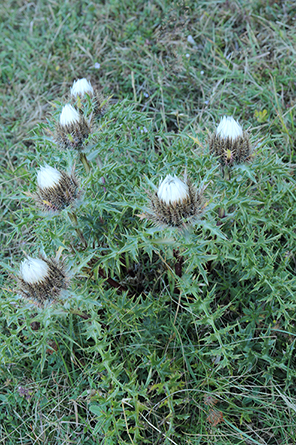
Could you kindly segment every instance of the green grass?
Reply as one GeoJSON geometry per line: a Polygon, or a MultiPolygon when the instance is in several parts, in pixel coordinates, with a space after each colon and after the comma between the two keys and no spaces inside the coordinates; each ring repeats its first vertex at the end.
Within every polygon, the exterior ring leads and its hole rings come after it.
{"type": "Polygon", "coordinates": [[[154,2],[126,1],[27,2],[7,1],[0,6],[1,143],[1,207],[0,234],[1,248],[0,355],[0,444],[139,444],[292,445],[296,443],[295,344],[296,340],[295,147],[296,8],[291,1],[214,1],[154,2]],[[88,154],[92,172],[88,175],[74,152],[57,150],[46,133],[59,113],[74,79],[86,77],[108,97],[112,96],[109,110],[94,129],[88,154]],[[137,216],[147,210],[149,189],[168,173],[182,175],[185,168],[195,184],[208,184],[205,195],[208,206],[202,221],[198,221],[188,233],[154,227],[137,216]],[[17,274],[25,253],[36,256],[41,250],[52,256],[62,249],[72,276],[70,294],[65,303],[40,310],[18,297],[12,277],[17,274]],[[80,229],[88,241],[88,250],[83,250],[66,210],[54,217],[43,217],[24,192],[36,190],[36,169],[45,162],[67,170],[74,162],[85,193],[76,211],[80,229]],[[230,181],[223,178],[217,160],[208,153],[208,137],[224,114],[234,116],[249,132],[257,153],[251,163],[233,168],[230,181]],[[176,250],[184,258],[181,277],[176,272],[176,250]],[[91,316],[86,320],[76,314],[82,311],[91,316]],[[187,42],[188,34],[194,38],[195,46],[187,42]],[[219,218],[220,208],[226,211],[226,218],[219,218]]]}

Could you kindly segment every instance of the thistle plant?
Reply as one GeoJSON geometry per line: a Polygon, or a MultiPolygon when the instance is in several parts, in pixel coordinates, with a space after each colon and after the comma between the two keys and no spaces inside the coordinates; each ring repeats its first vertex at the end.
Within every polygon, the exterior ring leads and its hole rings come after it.
{"type": "MultiPolygon", "coordinates": [[[[266,348],[265,359],[272,356],[273,345],[270,341],[270,324],[274,318],[288,325],[296,304],[289,299],[289,308],[281,309],[287,292],[296,292],[296,287],[281,258],[291,265],[290,256],[284,256],[288,246],[293,249],[293,231],[285,231],[279,238],[274,221],[281,205],[286,223],[293,228],[294,221],[290,213],[293,208],[292,180],[289,169],[275,155],[262,150],[246,170],[241,168],[230,182],[222,178],[212,157],[193,146],[186,130],[180,132],[182,137],[171,135],[168,144],[167,133],[160,129],[156,137],[148,117],[126,100],[109,108],[99,127],[94,121],[92,146],[87,150],[89,171],[78,162],[70,174],[66,173],[78,154],[73,150],[56,150],[51,141],[37,134],[35,152],[30,155],[27,169],[40,165],[37,176],[38,207],[50,212],[49,218],[23,203],[19,213],[22,222],[17,225],[16,231],[31,259],[25,261],[17,272],[18,293],[40,309],[31,311],[11,296],[9,301],[16,302],[16,316],[30,327],[32,316],[39,323],[37,331],[27,334],[30,347],[49,376],[53,362],[73,379],[72,390],[78,381],[79,396],[89,388],[90,380],[95,389],[100,375],[100,392],[94,391],[85,407],[100,433],[94,433],[95,441],[102,441],[109,435],[114,442],[155,443],[143,426],[153,403],[155,414],[149,414],[149,422],[159,429],[158,418],[169,419],[179,431],[165,432],[176,443],[182,442],[182,434],[190,426],[192,411],[209,426],[225,428],[231,412],[224,409],[224,403],[232,403],[241,410],[232,391],[230,375],[239,379],[252,369],[264,387],[265,379],[256,363],[261,360],[260,348],[266,348]],[[45,258],[35,258],[36,245],[49,253],[58,248],[66,256],[71,274],[71,291],[68,274],[61,264],[45,258]],[[149,195],[149,201],[143,184],[155,177],[162,178],[149,195]],[[195,397],[196,406],[188,399],[184,400],[184,378],[195,397]],[[217,209],[224,207],[232,210],[218,227],[217,209]],[[211,369],[211,386],[196,394],[196,385],[207,380],[211,369]],[[207,393],[213,401],[217,399],[217,412],[204,400],[207,393]],[[271,177],[282,186],[280,191],[270,185],[271,177]],[[182,169],[186,164],[186,173],[183,177],[171,173],[182,169]],[[174,396],[168,405],[161,402],[168,397],[168,389],[174,396]],[[54,339],[56,347],[48,354],[48,344],[54,339]],[[87,365],[88,381],[84,384],[84,371],[87,365]],[[82,190],[84,199],[75,206],[82,190]],[[145,217],[136,217],[146,207],[145,217]],[[141,411],[135,409],[141,396],[141,411]],[[23,230],[24,224],[31,229],[29,234],[23,230]],[[266,211],[272,215],[272,221],[266,219],[266,211]],[[139,129],[145,126],[149,130],[143,134],[139,129]],[[132,440],[127,438],[127,424],[132,440]],[[252,341],[259,342],[253,350],[252,341]],[[209,184],[205,198],[205,184],[209,184]],[[101,181],[106,177],[108,186],[101,181]]],[[[220,127],[218,137],[236,141],[241,137],[241,126],[220,127]]],[[[278,370],[272,371],[274,377],[286,360],[282,358],[277,361],[278,370]]],[[[206,138],[201,131],[197,139],[206,138]]],[[[29,171],[28,183],[34,175],[29,171]]]]}
{"type": "Polygon", "coordinates": [[[2,118],[5,122],[1,163],[1,214],[0,379],[1,387],[0,432],[1,444],[42,443],[182,445],[211,444],[245,444],[291,445],[295,442],[296,370],[296,287],[295,76],[295,2],[245,2],[233,2],[175,2],[35,2],[2,2],[3,65],[1,71],[2,118]],[[70,104],[91,126],[90,136],[74,148],[67,139],[61,150],[53,140],[54,119],[45,114],[52,103],[59,121],[63,106],[70,104]],[[74,165],[84,199],[75,198],[62,209],[49,211],[23,198],[23,189],[40,193],[56,187],[74,165]],[[65,275],[71,275],[70,284],[57,295],[43,288],[51,266],[37,252],[44,252],[59,262],[54,252],[61,252],[66,259],[65,275]],[[261,139],[259,153],[236,157],[234,145],[251,126],[261,139]],[[96,86],[100,84],[119,99],[95,119],[96,86]],[[180,173],[185,169],[201,201],[201,211],[192,216],[184,204],[190,195],[187,180],[180,173]],[[218,123],[215,132],[224,146],[208,152],[206,127],[213,118],[218,123]],[[44,177],[38,186],[37,171],[47,164],[59,172],[44,177]],[[232,116],[240,115],[239,128],[227,118],[219,129],[220,116],[232,116]],[[28,132],[38,113],[45,110],[33,135],[28,132]],[[12,274],[20,279],[24,295],[9,281],[12,274]],[[22,265],[24,251],[39,264],[22,265]],[[147,215],[143,220],[137,216],[145,207],[147,215]],[[150,180],[150,200],[145,189],[150,180]],[[89,164],[80,163],[83,154],[89,164]],[[33,299],[36,288],[39,300],[33,299]]]}

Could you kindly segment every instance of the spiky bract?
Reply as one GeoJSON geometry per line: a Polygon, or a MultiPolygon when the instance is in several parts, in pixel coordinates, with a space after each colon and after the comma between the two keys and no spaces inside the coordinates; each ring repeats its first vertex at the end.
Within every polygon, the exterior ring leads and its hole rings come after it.
{"type": "Polygon", "coordinates": [[[78,94],[76,95],[70,94],[70,98],[69,96],[68,99],[72,104],[77,106],[77,107],[82,115],[88,107],[87,106],[89,99],[91,100],[91,105],[90,109],[92,114],[92,120],[102,117],[106,112],[108,108],[108,104],[109,98],[105,98],[101,92],[97,88],[93,88],[93,92],[87,91],[86,94],[78,94]]]}
{"type": "Polygon", "coordinates": [[[25,298],[33,301],[38,307],[43,307],[46,302],[48,303],[57,301],[62,291],[66,289],[69,285],[69,278],[66,272],[64,260],[57,261],[55,258],[47,258],[43,257],[38,259],[29,258],[23,261],[20,268],[20,273],[17,277],[18,292],[25,298]]]}
{"type": "Polygon", "coordinates": [[[247,133],[243,132],[243,137],[238,137],[234,140],[228,137],[224,139],[215,133],[211,137],[209,143],[210,152],[219,158],[219,160],[222,166],[231,166],[235,164],[240,164],[249,161],[251,158],[251,145],[249,137],[247,133]]]}
{"type": "Polygon", "coordinates": [[[75,174],[73,169],[70,175],[62,171],[57,171],[60,175],[60,179],[54,183],[50,186],[44,187],[40,187],[39,183],[42,181],[38,181],[37,192],[33,196],[37,204],[41,210],[46,211],[50,211],[57,212],[73,204],[75,200],[79,197],[81,193],[79,189],[79,182],[75,174]]]}
{"type": "Polygon", "coordinates": [[[184,182],[185,182],[187,190],[185,197],[172,202],[171,200],[167,202],[159,198],[158,194],[159,190],[150,195],[150,211],[148,215],[148,219],[152,220],[158,225],[162,226],[177,227],[185,226],[201,216],[203,212],[203,195],[202,190],[197,190],[192,184],[189,178],[185,178],[184,182]]]}
{"type": "Polygon", "coordinates": [[[248,133],[242,130],[241,126],[231,117],[226,117],[224,116],[214,134],[210,137],[209,144],[209,148],[211,153],[218,157],[222,167],[227,166],[231,166],[235,164],[239,164],[250,160],[251,156],[251,145],[248,133]]]}
{"type": "Polygon", "coordinates": [[[94,92],[94,115],[98,118],[104,115],[106,112],[108,108],[108,103],[109,99],[106,99],[101,92],[97,89],[95,89],[94,92]]]}

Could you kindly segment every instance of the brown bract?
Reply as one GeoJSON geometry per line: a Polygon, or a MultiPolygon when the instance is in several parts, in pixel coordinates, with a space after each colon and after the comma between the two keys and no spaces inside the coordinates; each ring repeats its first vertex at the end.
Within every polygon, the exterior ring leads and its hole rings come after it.
{"type": "Polygon", "coordinates": [[[70,94],[66,96],[65,100],[76,106],[82,114],[82,111],[86,105],[88,100],[88,95],[91,99],[93,104],[93,118],[99,118],[103,116],[106,112],[109,106],[110,97],[105,98],[99,89],[95,88],[93,93],[89,92],[85,93],[82,95],[78,94],[76,97],[70,94]]]}
{"type": "Polygon", "coordinates": [[[91,123],[89,124],[83,115],[80,114],[79,121],[71,123],[66,125],[62,125],[58,122],[56,126],[54,138],[59,145],[63,148],[72,148],[78,150],[82,149],[84,140],[88,137],[91,131],[91,123]]]}
{"type": "Polygon", "coordinates": [[[222,166],[231,166],[235,164],[240,164],[249,161],[251,158],[251,145],[248,133],[244,131],[242,136],[239,136],[234,139],[228,137],[224,138],[219,135],[215,133],[210,137],[209,144],[209,148],[211,153],[218,157],[220,162],[222,166]]]}
{"type": "Polygon", "coordinates": [[[108,103],[110,98],[105,99],[103,95],[98,89],[94,88],[94,93],[92,97],[94,98],[94,116],[98,118],[102,117],[106,112],[108,108],[109,104],[108,103]]]}

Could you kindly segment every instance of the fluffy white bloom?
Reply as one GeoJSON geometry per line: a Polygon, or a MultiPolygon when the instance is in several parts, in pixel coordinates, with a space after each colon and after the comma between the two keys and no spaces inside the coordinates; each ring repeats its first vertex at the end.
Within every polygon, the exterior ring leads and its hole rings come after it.
{"type": "Polygon", "coordinates": [[[223,138],[227,138],[228,137],[234,140],[238,137],[239,137],[243,136],[243,132],[242,128],[238,123],[233,117],[225,116],[224,116],[221,121],[217,128],[216,133],[218,135],[223,138]]]}
{"type": "Polygon", "coordinates": [[[65,126],[77,123],[80,119],[80,115],[79,114],[75,109],[74,107],[69,104],[66,104],[63,108],[60,117],[60,124],[63,126],[65,126]]]}
{"type": "Polygon", "coordinates": [[[40,259],[36,259],[29,257],[30,258],[26,259],[21,263],[20,268],[20,275],[21,277],[26,283],[33,284],[44,280],[45,277],[48,276],[49,268],[46,262],[40,259]]]}
{"type": "Polygon", "coordinates": [[[37,183],[40,189],[43,189],[53,187],[59,183],[62,177],[61,173],[56,169],[49,166],[50,165],[44,165],[46,166],[40,168],[37,175],[37,183]]]}
{"type": "Polygon", "coordinates": [[[77,97],[77,95],[83,96],[85,93],[89,94],[93,94],[93,88],[91,84],[87,79],[83,78],[76,81],[74,81],[73,85],[70,92],[72,96],[77,97]]]}
{"type": "Polygon", "coordinates": [[[187,185],[182,182],[179,178],[175,176],[167,175],[165,179],[160,183],[157,194],[159,199],[163,201],[168,204],[180,201],[188,197],[188,189],[187,185]]]}

